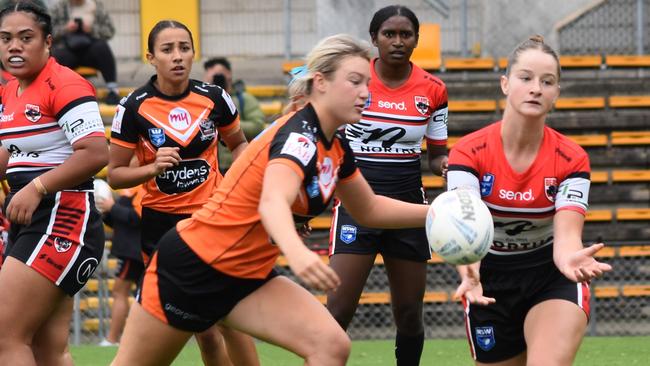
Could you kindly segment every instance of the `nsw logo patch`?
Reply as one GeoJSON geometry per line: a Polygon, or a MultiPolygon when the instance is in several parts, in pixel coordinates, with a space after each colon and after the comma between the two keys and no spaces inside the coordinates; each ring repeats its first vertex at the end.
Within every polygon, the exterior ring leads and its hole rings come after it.
{"type": "Polygon", "coordinates": [[[158,147],[162,146],[165,142],[166,138],[163,129],[159,128],[149,128],[148,131],[149,137],[151,142],[154,146],[158,147]]]}
{"type": "Polygon", "coordinates": [[[481,196],[483,197],[488,196],[492,193],[493,187],[495,181],[495,177],[494,175],[490,173],[485,173],[487,174],[484,174],[481,180],[480,185],[481,196]]]}
{"type": "Polygon", "coordinates": [[[475,327],[476,343],[482,350],[487,351],[491,350],[495,346],[496,342],[495,338],[494,329],[491,325],[486,327],[475,327]]]}
{"type": "Polygon", "coordinates": [[[357,232],[357,227],[352,225],[342,225],[341,228],[340,234],[340,238],[344,243],[349,244],[356,240],[357,232]]]}

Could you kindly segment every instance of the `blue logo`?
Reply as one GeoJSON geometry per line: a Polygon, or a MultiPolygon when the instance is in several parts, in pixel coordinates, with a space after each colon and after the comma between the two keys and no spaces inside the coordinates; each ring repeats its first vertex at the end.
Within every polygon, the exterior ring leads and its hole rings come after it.
{"type": "Polygon", "coordinates": [[[164,131],[160,128],[149,128],[148,131],[151,143],[155,146],[158,147],[162,146],[165,142],[165,136],[164,131]]]}
{"type": "Polygon", "coordinates": [[[318,178],[317,176],[313,176],[312,178],[312,182],[306,187],[306,191],[309,198],[313,198],[317,197],[320,193],[320,190],[318,182],[318,178]]]}
{"type": "Polygon", "coordinates": [[[356,226],[348,225],[342,225],[341,228],[340,238],[344,243],[349,244],[356,240],[357,232],[357,228],[356,226]]]}
{"type": "Polygon", "coordinates": [[[483,175],[483,176],[480,183],[481,196],[483,197],[488,196],[492,193],[493,185],[494,185],[495,177],[492,173],[487,173],[483,175]]]}
{"type": "Polygon", "coordinates": [[[364,106],[364,110],[369,108],[371,104],[371,94],[369,91],[368,96],[368,97],[366,101],[364,106]]]}
{"type": "Polygon", "coordinates": [[[494,347],[496,343],[494,334],[494,330],[492,326],[486,327],[475,327],[476,342],[481,349],[485,351],[490,351],[494,347]]]}

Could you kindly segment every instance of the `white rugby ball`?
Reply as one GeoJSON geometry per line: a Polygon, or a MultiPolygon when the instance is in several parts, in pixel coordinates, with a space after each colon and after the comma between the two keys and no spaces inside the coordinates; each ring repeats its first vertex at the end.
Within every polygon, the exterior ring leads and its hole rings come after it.
{"type": "Polygon", "coordinates": [[[486,255],[492,243],[494,234],[494,226],[490,211],[480,198],[479,194],[465,189],[459,189],[445,192],[437,196],[429,208],[426,221],[426,232],[430,248],[447,262],[456,265],[472,264],[479,261],[486,255]]]}
{"type": "Polygon", "coordinates": [[[112,197],[113,192],[111,188],[107,182],[101,179],[96,178],[98,179],[94,179],[93,183],[94,189],[94,194],[95,200],[100,199],[105,199],[109,197],[112,197]]]}

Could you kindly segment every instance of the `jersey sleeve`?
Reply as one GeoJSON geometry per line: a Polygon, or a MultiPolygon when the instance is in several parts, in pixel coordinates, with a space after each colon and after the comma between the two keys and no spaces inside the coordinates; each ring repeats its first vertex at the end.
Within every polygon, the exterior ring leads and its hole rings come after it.
{"type": "Polygon", "coordinates": [[[291,167],[303,180],[309,167],[314,166],[317,158],[317,146],[310,138],[300,133],[284,129],[280,129],[272,140],[269,152],[269,164],[281,163],[291,167]]]}
{"type": "Polygon", "coordinates": [[[116,108],[111,127],[111,142],[126,148],[135,149],[139,138],[139,134],[137,130],[136,121],[136,106],[130,101],[132,93],[128,97],[122,99],[116,108]]]}
{"type": "Polygon", "coordinates": [[[345,181],[355,176],[360,172],[356,165],[353,152],[349,144],[347,139],[342,138],[340,139],[344,154],[342,163],[339,169],[338,176],[339,181],[345,181]]]}
{"type": "Polygon", "coordinates": [[[446,145],[448,136],[447,123],[448,125],[448,98],[446,86],[444,85],[437,86],[438,90],[437,95],[431,100],[435,101],[431,118],[429,119],[425,133],[426,140],[428,144],[439,145],[446,145]]]}
{"type": "Polygon", "coordinates": [[[461,141],[452,148],[449,156],[447,178],[447,186],[449,191],[460,188],[468,188],[480,192],[479,175],[478,163],[475,158],[467,149],[465,144],[461,141]]]}
{"type": "Polygon", "coordinates": [[[95,91],[91,84],[84,80],[73,80],[68,82],[60,88],[56,88],[51,95],[50,101],[53,112],[57,119],[59,125],[64,132],[68,141],[72,144],[83,138],[93,136],[105,136],[104,127],[97,102],[95,96],[95,91]]]}
{"type": "Polygon", "coordinates": [[[220,134],[226,134],[230,131],[235,130],[239,127],[239,115],[236,107],[230,95],[222,88],[214,88],[220,92],[215,92],[216,95],[212,98],[215,104],[214,110],[215,114],[213,119],[220,134]]]}
{"type": "Polygon", "coordinates": [[[577,159],[571,159],[571,164],[564,179],[559,184],[555,200],[555,205],[556,211],[568,209],[578,212],[584,215],[588,208],[588,200],[590,185],[590,165],[588,156],[583,149],[577,159]]]}

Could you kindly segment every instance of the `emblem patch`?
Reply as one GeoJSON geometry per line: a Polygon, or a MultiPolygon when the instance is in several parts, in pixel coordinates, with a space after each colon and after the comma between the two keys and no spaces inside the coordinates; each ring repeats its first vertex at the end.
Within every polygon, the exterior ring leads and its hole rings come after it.
{"type": "Polygon", "coordinates": [[[166,140],[164,131],[160,128],[149,128],[148,131],[149,137],[151,142],[154,146],[159,147],[163,145],[164,144],[166,140]]]}
{"type": "Polygon", "coordinates": [[[489,196],[492,192],[493,187],[495,179],[494,175],[490,173],[487,173],[483,175],[480,184],[481,197],[489,196]]]}
{"type": "Polygon", "coordinates": [[[349,244],[356,240],[357,232],[357,227],[352,225],[342,225],[341,227],[340,238],[344,243],[349,244]]]}
{"type": "Polygon", "coordinates": [[[31,122],[36,123],[42,116],[41,112],[40,111],[40,107],[37,105],[30,104],[26,104],[24,113],[26,118],[31,122]]]}
{"type": "Polygon", "coordinates": [[[544,190],[546,197],[550,202],[554,202],[558,189],[558,185],[557,178],[553,177],[545,177],[544,180],[544,190]]]}
{"type": "Polygon", "coordinates": [[[430,106],[428,98],[424,96],[414,96],[414,100],[415,106],[419,113],[423,115],[428,115],[430,106]]]}
{"type": "Polygon", "coordinates": [[[199,126],[201,134],[201,140],[203,141],[210,140],[214,139],[215,135],[215,133],[214,122],[210,120],[206,119],[203,119],[199,124],[199,126]]]}
{"type": "Polygon", "coordinates": [[[316,154],[317,148],[315,144],[311,140],[305,136],[299,133],[291,132],[285,142],[281,151],[281,154],[285,154],[290,155],[297,159],[302,165],[307,166],[311,159],[316,154]]]}
{"type": "Polygon", "coordinates": [[[66,252],[70,249],[72,245],[72,241],[63,238],[57,237],[55,237],[54,242],[54,246],[57,252],[62,253],[66,252]]]}
{"type": "Polygon", "coordinates": [[[482,350],[487,351],[491,350],[495,346],[496,342],[495,339],[494,330],[492,326],[485,327],[475,327],[476,343],[482,350]]]}

